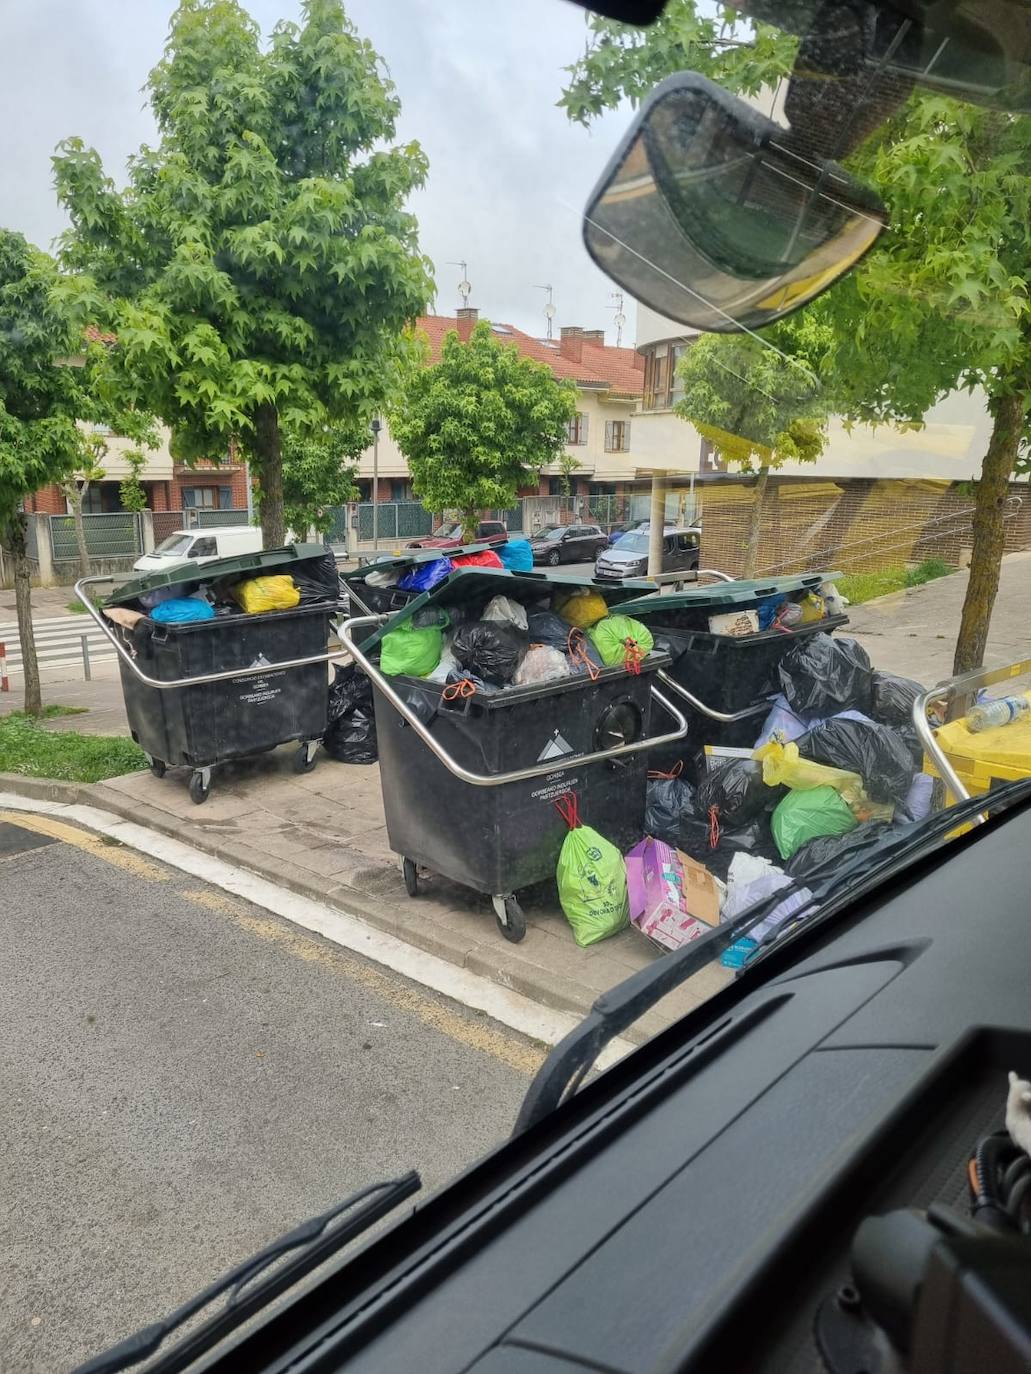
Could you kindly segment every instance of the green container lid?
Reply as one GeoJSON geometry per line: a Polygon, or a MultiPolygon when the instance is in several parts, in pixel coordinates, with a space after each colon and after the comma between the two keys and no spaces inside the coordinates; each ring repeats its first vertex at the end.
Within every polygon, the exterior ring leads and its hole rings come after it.
{"type": "Polygon", "coordinates": [[[816,589],[825,582],[834,581],[843,575],[839,572],[819,572],[760,579],[741,580],[709,584],[674,593],[660,593],[622,604],[621,611],[641,620],[664,612],[694,609],[718,611],[743,605],[752,607],[768,596],[785,595],[795,591],[816,589]]]}
{"type": "Polygon", "coordinates": [[[608,605],[623,605],[629,599],[640,597],[655,585],[643,579],[614,583],[595,579],[540,571],[520,572],[480,567],[456,568],[433,588],[414,597],[361,645],[366,652],[374,649],[385,634],[428,606],[446,610],[499,594],[509,596],[517,601],[542,599],[556,588],[576,589],[587,588],[601,592],[608,605]]]}
{"type": "Polygon", "coordinates": [[[171,569],[142,575],[120,585],[102,602],[106,606],[118,606],[137,599],[148,592],[165,587],[178,587],[185,593],[202,583],[229,578],[239,579],[250,576],[288,574],[306,562],[323,558],[330,550],[323,544],[295,544],[276,549],[265,550],[219,559],[209,560],[201,564],[187,562],[171,569]]]}

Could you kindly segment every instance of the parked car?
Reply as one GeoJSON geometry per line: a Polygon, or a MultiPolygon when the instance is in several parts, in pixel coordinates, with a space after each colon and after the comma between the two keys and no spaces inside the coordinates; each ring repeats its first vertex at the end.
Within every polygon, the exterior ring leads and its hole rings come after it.
{"type": "Polygon", "coordinates": [[[613,545],[626,533],[639,530],[647,530],[651,524],[648,520],[637,520],[616,525],[608,533],[608,545],[613,545]]]}
{"type": "Polygon", "coordinates": [[[437,549],[443,552],[456,549],[468,542],[481,542],[491,544],[505,543],[508,539],[508,530],[502,521],[484,520],[477,524],[473,541],[464,540],[461,522],[448,522],[436,528],[430,535],[409,542],[406,547],[416,549],[437,549]]]}
{"type": "MultiPolygon", "coordinates": [[[[599,554],[595,567],[595,576],[600,579],[615,580],[631,577],[647,576],[650,532],[647,528],[624,534],[612,547],[599,554]]],[[[695,527],[668,528],[663,532],[662,573],[696,570],[699,565],[700,543],[700,530],[695,527]]]]}
{"type": "Polygon", "coordinates": [[[555,566],[562,562],[590,562],[608,545],[607,537],[598,525],[573,525],[565,526],[549,525],[534,533],[529,540],[534,562],[555,566]]]}
{"type": "Polygon", "coordinates": [[[166,571],[190,562],[202,563],[216,559],[262,551],[262,531],[258,526],[243,525],[177,531],[161,542],[153,551],[142,556],[133,565],[135,571],[148,573],[166,571]]]}

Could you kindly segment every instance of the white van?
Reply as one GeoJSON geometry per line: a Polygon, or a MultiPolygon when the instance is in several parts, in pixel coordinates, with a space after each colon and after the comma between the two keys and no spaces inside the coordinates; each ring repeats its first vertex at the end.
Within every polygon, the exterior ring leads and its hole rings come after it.
{"type": "Polygon", "coordinates": [[[260,527],[247,525],[180,530],[167,537],[153,552],[144,555],[133,564],[134,570],[147,573],[166,571],[189,562],[205,563],[212,560],[262,551],[262,533],[260,527]]]}

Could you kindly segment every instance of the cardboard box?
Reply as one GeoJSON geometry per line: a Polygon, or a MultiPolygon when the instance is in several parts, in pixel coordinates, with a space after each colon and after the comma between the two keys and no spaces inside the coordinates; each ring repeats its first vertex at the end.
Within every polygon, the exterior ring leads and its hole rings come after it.
{"type": "Polygon", "coordinates": [[[733,612],[716,615],[709,617],[709,631],[714,634],[738,637],[759,633],[759,624],[757,611],[751,610],[738,610],[733,612]]]}
{"type": "Polygon", "coordinates": [[[663,949],[672,950],[691,942],[719,924],[719,896],[716,881],[703,865],[661,841],[648,836],[626,855],[630,916],[631,922],[663,949]]]}

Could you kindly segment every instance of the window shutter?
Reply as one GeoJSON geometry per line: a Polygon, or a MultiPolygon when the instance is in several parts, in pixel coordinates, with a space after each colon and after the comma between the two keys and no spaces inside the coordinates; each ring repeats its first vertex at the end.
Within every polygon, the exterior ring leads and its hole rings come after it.
{"type": "Polygon", "coordinates": [[[631,423],[629,419],[624,422],[623,437],[623,451],[629,451],[630,447],[630,443],[631,423]]]}
{"type": "Polygon", "coordinates": [[[613,448],[613,421],[605,421],[605,451],[611,452],[613,448]]]}
{"type": "Polygon", "coordinates": [[[578,414],[579,424],[579,443],[583,445],[587,444],[589,415],[583,411],[578,414]]]}

